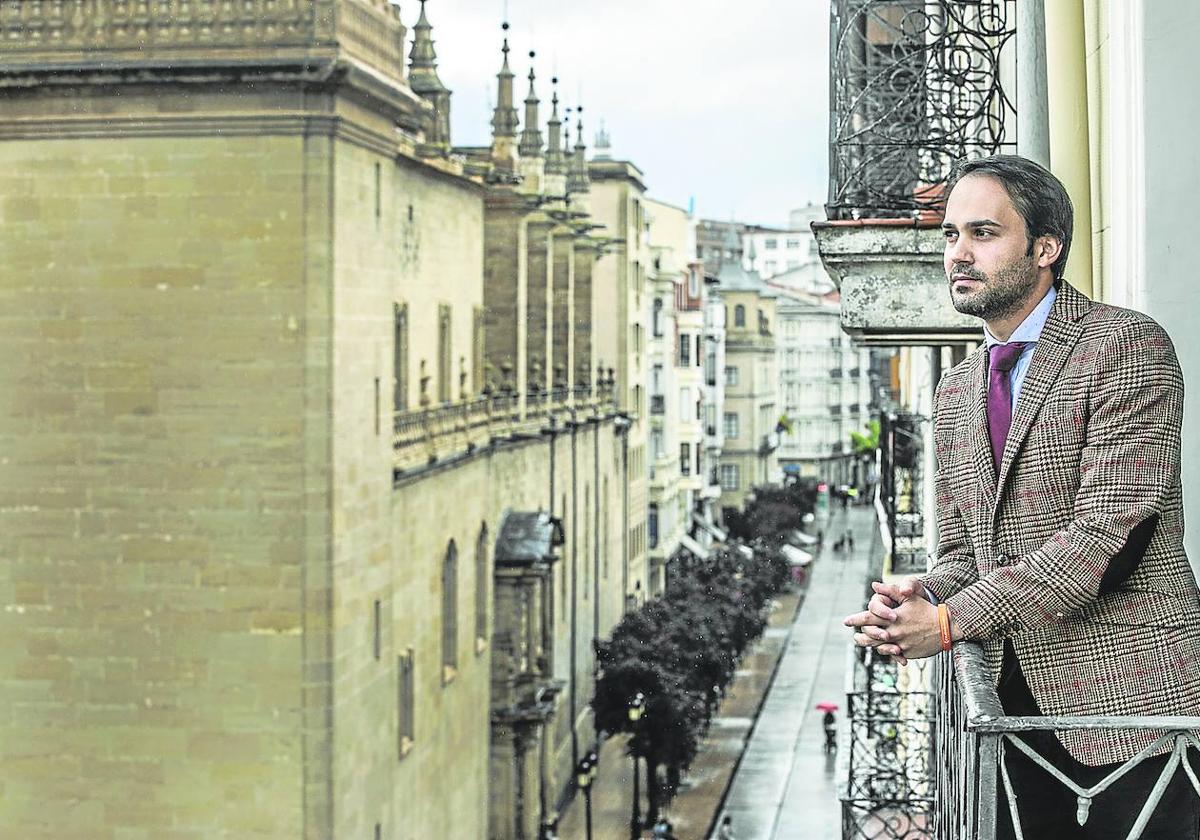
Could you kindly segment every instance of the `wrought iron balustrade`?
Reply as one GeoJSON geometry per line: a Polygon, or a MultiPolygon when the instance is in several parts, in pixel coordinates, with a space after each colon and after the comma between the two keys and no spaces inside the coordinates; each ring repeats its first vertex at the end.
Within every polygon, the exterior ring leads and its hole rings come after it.
{"type": "Polygon", "coordinates": [[[921,426],[925,418],[916,415],[903,413],[887,413],[882,416],[880,441],[881,455],[880,473],[881,497],[886,515],[886,526],[891,537],[891,572],[898,574],[916,574],[926,571],[928,554],[922,507],[923,481],[923,445],[921,426]]]}
{"type": "Polygon", "coordinates": [[[829,219],[940,216],[943,188],[956,160],[1016,149],[1013,42],[1015,33],[1015,0],[831,0],[831,86],[829,219]]]}
{"type": "Polygon", "coordinates": [[[843,840],[929,840],[933,839],[934,769],[931,760],[931,738],[934,728],[934,702],[928,678],[928,661],[915,661],[902,670],[888,660],[875,657],[872,651],[850,647],[851,664],[847,671],[847,706],[848,738],[847,774],[841,798],[842,806],[843,840]]]}
{"type": "Polygon", "coordinates": [[[940,655],[935,663],[937,729],[934,739],[936,780],[935,821],[938,840],[995,840],[999,806],[998,795],[1001,784],[1019,813],[1021,799],[1012,792],[1003,763],[1006,750],[1020,749],[1045,770],[1047,785],[1065,785],[1078,797],[1077,821],[1086,824],[1092,799],[1120,775],[1163,747],[1171,750],[1156,786],[1140,806],[1139,816],[1126,839],[1135,840],[1158,805],[1167,782],[1176,774],[1183,773],[1200,796],[1197,768],[1189,760],[1199,748],[1200,717],[1111,716],[1041,717],[1005,716],[986,665],[982,648],[977,643],[959,642],[950,656],[940,655]],[[1095,786],[1086,789],[1054,768],[1038,754],[1027,749],[1018,735],[1035,730],[1063,731],[1072,729],[1147,730],[1158,734],[1157,740],[1095,786]]]}

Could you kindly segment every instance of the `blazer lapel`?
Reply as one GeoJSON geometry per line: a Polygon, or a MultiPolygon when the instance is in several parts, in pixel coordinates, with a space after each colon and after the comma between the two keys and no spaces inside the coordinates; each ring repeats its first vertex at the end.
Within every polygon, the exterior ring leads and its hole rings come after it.
{"type": "Polygon", "coordinates": [[[1078,321],[1091,305],[1091,301],[1068,284],[1063,283],[1036,346],[1024,379],[1007,439],[997,481],[996,506],[997,510],[1014,462],[1032,426],[1033,422],[1058,378],[1083,328],[1078,321]]]}

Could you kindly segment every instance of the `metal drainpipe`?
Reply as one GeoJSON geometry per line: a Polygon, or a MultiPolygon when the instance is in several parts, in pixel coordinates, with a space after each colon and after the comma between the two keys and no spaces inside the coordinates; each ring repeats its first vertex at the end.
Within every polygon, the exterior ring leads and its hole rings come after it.
{"type": "Polygon", "coordinates": [[[622,614],[626,613],[630,593],[629,586],[629,536],[628,531],[629,509],[629,427],[627,426],[621,430],[622,444],[622,559],[623,567],[622,571],[623,585],[621,610],[622,614]]]}
{"type": "Polygon", "coordinates": [[[570,694],[569,699],[570,725],[572,753],[572,768],[577,767],[579,763],[579,750],[577,728],[577,685],[578,599],[577,576],[578,516],[577,426],[576,419],[576,411],[573,406],[570,410],[571,456],[571,521],[574,532],[571,538],[571,597],[569,677],[570,694]]]}
{"type": "Polygon", "coordinates": [[[601,490],[599,456],[599,445],[600,425],[597,423],[592,426],[593,440],[593,500],[594,504],[593,513],[593,525],[594,529],[593,538],[594,547],[593,570],[593,649],[591,654],[593,658],[593,673],[596,669],[594,643],[599,636],[600,620],[600,606],[601,534],[600,519],[601,501],[599,495],[601,490]]]}
{"type": "MultiPolygon", "coordinates": [[[[546,720],[542,725],[538,760],[539,764],[539,825],[545,825],[548,819],[547,760],[548,743],[553,738],[553,731],[546,720]]],[[[551,413],[548,419],[549,435],[549,502],[548,507],[549,515],[552,520],[554,515],[556,450],[557,430],[555,416],[551,413]]],[[[553,599],[555,590],[552,572],[543,584],[543,599],[553,599]]],[[[548,617],[547,610],[542,608],[543,638],[547,636],[545,624],[548,617]]],[[[548,652],[552,655],[552,640],[548,652]]],[[[551,626],[550,633],[554,632],[551,626]]]]}
{"type": "Polygon", "coordinates": [[[1048,169],[1050,165],[1050,148],[1049,129],[1044,0],[1021,0],[1016,4],[1017,92],[1017,133],[1019,153],[1048,169]]]}

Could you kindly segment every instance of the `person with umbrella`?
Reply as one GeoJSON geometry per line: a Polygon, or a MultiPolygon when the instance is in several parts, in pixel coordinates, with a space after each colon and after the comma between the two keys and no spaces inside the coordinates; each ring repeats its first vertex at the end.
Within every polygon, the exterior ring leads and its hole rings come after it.
{"type": "Polygon", "coordinates": [[[827,701],[816,704],[816,709],[824,712],[822,720],[825,736],[825,743],[824,747],[826,752],[834,752],[837,748],[837,742],[836,733],[837,725],[835,712],[839,705],[827,701]]]}

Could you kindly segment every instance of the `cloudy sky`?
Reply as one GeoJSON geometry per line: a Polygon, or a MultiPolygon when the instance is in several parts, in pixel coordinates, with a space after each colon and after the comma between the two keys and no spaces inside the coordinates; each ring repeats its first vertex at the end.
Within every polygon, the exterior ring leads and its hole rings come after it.
{"type": "MultiPolygon", "coordinates": [[[[590,148],[601,118],[611,136],[614,157],[631,160],[641,168],[652,196],[686,207],[693,198],[698,216],[771,224],[786,224],[788,210],[810,202],[821,203],[826,193],[829,1],[823,0],[427,0],[427,14],[433,26],[441,78],[452,91],[452,134],[455,145],[489,144],[490,108],[494,101],[505,7],[510,23],[510,63],[517,76],[516,97],[522,117],[530,49],[537,51],[538,92],[548,110],[551,75],[558,74],[560,95],[567,105],[584,102],[585,140],[590,148]]],[[[411,30],[419,11],[416,0],[400,0],[403,21],[411,30]]]]}

